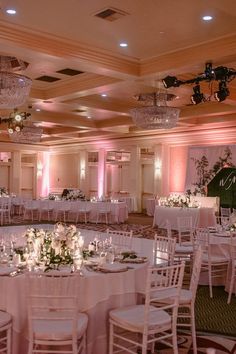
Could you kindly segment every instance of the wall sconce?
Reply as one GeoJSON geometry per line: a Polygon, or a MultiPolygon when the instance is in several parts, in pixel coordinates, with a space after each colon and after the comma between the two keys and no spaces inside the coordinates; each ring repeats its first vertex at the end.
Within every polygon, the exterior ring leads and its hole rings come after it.
{"type": "Polygon", "coordinates": [[[161,160],[157,159],[155,162],[155,176],[156,178],[161,176],[161,164],[162,166],[161,160]]]}
{"type": "Polygon", "coordinates": [[[41,161],[39,161],[37,165],[37,177],[42,177],[43,173],[43,165],[41,161]]]}
{"type": "Polygon", "coordinates": [[[84,180],[85,178],[85,169],[86,168],[82,167],[80,169],[80,176],[81,180],[84,180]]]}

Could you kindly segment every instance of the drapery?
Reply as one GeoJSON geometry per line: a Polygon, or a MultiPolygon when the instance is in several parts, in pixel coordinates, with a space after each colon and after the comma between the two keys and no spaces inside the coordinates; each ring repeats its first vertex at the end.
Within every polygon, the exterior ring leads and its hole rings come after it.
{"type": "Polygon", "coordinates": [[[200,160],[204,156],[206,157],[209,163],[207,170],[213,169],[214,164],[218,161],[220,157],[223,158],[225,157],[225,153],[227,149],[231,149],[230,150],[232,154],[232,159],[229,161],[236,165],[236,145],[223,145],[219,146],[209,146],[191,147],[189,148],[187,166],[186,177],[185,190],[189,189],[192,191],[196,190],[194,184],[199,181],[196,166],[194,162],[194,158],[200,160]]]}

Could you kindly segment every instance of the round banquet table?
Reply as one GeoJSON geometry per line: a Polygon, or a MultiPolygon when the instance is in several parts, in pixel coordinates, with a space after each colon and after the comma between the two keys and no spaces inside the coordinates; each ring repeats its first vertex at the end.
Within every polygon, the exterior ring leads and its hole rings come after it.
{"type": "MultiPolygon", "coordinates": [[[[140,265],[132,265],[132,269],[128,269],[127,271],[118,273],[105,273],[91,272],[85,269],[83,271],[84,275],[79,278],[79,289],[78,298],[79,310],[88,314],[89,319],[87,333],[87,354],[96,354],[107,353],[108,329],[108,314],[111,309],[136,304],[138,293],[144,291],[143,284],[145,283],[147,263],[140,265]]],[[[13,354],[27,354],[27,304],[26,281],[26,276],[23,274],[15,277],[5,276],[0,276],[0,309],[9,312],[13,317],[13,354]]]]}
{"type": "MultiPolygon", "coordinates": [[[[90,271],[85,267],[82,274],[79,278],[79,285],[78,298],[79,310],[88,314],[89,320],[87,332],[87,354],[104,354],[108,352],[108,316],[110,309],[137,304],[138,294],[144,292],[145,288],[146,273],[148,265],[148,262],[140,264],[128,264],[129,270],[118,273],[105,273],[90,271]]],[[[13,317],[13,354],[27,354],[27,305],[26,278],[25,274],[21,274],[14,277],[3,275],[1,277],[1,266],[0,269],[0,309],[9,312],[13,317]]],[[[19,244],[23,244],[23,238],[19,236],[25,232],[26,226],[19,226],[17,227],[9,227],[1,228],[8,231],[8,236],[13,234],[19,237],[19,244]]],[[[89,231],[81,230],[87,243],[95,237],[106,237],[106,234],[99,234],[93,231],[89,231]]],[[[135,248],[146,253],[142,240],[137,239],[135,248]]],[[[152,258],[152,242],[148,242],[147,252],[152,258]]],[[[42,226],[47,229],[53,225],[33,225],[36,227],[42,226]]],[[[1,230],[1,237],[4,231],[5,230],[1,230]]]]}

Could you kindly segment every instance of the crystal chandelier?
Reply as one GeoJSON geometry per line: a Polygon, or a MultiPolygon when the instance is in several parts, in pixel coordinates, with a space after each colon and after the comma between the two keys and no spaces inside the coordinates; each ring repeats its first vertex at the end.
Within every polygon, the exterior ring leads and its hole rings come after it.
{"type": "Polygon", "coordinates": [[[0,109],[12,109],[20,106],[24,104],[29,94],[32,83],[32,80],[26,76],[15,73],[18,71],[25,70],[27,66],[27,63],[14,57],[8,56],[0,56],[0,109]]]}
{"type": "Polygon", "coordinates": [[[176,126],[179,117],[180,109],[173,107],[167,106],[167,101],[173,100],[176,96],[172,94],[160,92],[152,92],[154,93],[142,94],[134,97],[139,101],[142,102],[147,106],[143,106],[132,109],[130,112],[134,122],[139,128],[148,130],[155,129],[170,129],[176,126]]]}
{"type": "Polygon", "coordinates": [[[5,118],[0,118],[0,124],[2,123],[6,123],[8,124],[8,128],[7,129],[9,134],[13,134],[14,132],[19,133],[23,128],[24,127],[23,122],[28,118],[32,115],[31,114],[26,112],[20,112],[16,109],[14,109],[14,111],[10,113],[9,117],[5,118]]]}
{"type": "Polygon", "coordinates": [[[26,125],[28,126],[24,126],[22,130],[19,132],[14,131],[12,134],[9,134],[11,141],[18,143],[35,144],[40,142],[43,133],[43,129],[39,127],[37,127],[33,125],[26,125]]]}

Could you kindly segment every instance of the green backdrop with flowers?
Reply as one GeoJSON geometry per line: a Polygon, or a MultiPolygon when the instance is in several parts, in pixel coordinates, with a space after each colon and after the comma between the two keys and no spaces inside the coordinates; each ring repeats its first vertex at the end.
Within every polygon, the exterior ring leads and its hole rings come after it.
{"type": "Polygon", "coordinates": [[[228,207],[235,208],[236,210],[236,168],[228,167],[224,168],[222,168],[215,176],[207,186],[208,196],[219,196],[220,198],[220,205],[223,207],[228,207]]]}

